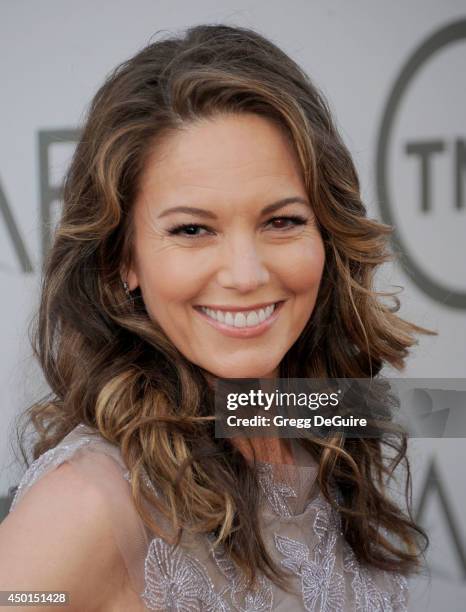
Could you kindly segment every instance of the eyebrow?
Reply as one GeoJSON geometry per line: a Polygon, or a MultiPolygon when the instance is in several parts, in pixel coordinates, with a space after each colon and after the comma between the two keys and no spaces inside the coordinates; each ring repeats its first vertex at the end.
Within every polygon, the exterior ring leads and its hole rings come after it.
{"type": "MultiPolygon", "coordinates": [[[[161,218],[173,213],[180,212],[191,214],[196,214],[202,217],[213,219],[217,219],[217,216],[212,212],[201,208],[184,206],[177,206],[164,210],[157,218],[161,218]]],[[[283,198],[264,207],[261,212],[261,215],[272,213],[289,204],[296,203],[301,203],[309,207],[309,202],[304,198],[297,196],[293,196],[291,197],[283,198]]]]}

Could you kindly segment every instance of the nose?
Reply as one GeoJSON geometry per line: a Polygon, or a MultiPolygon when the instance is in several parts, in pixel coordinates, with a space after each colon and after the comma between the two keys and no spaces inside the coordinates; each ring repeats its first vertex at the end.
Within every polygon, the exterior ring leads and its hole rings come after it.
{"type": "Polygon", "coordinates": [[[242,234],[225,241],[218,265],[217,281],[223,287],[237,290],[241,293],[245,293],[250,292],[269,282],[270,275],[254,237],[241,233],[242,234]]]}

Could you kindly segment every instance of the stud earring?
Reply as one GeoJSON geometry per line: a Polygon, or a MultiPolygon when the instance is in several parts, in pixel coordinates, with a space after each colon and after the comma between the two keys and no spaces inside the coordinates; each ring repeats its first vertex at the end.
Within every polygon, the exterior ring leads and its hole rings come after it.
{"type": "Polygon", "coordinates": [[[131,297],[131,295],[128,284],[126,281],[123,281],[123,287],[127,296],[130,297],[131,297]]]}

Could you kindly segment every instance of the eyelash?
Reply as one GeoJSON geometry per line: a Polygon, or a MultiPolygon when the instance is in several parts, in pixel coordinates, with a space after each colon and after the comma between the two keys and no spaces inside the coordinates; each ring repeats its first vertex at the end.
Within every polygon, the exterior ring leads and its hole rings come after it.
{"type": "MultiPolygon", "coordinates": [[[[288,220],[293,222],[293,226],[287,226],[283,228],[278,228],[280,232],[291,228],[292,227],[295,226],[303,225],[307,224],[307,219],[298,215],[290,215],[288,216],[279,216],[271,218],[268,223],[278,220],[288,220]]],[[[194,227],[203,229],[208,230],[206,226],[198,224],[191,223],[187,224],[181,224],[174,227],[167,231],[171,235],[180,235],[183,230],[187,228],[192,228],[194,227]]],[[[187,237],[194,238],[200,237],[203,235],[195,234],[182,234],[187,237]]]]}

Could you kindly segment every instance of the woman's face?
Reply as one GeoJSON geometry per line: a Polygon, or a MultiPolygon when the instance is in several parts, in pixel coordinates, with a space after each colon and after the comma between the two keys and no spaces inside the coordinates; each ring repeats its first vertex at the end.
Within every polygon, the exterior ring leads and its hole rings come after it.
{"type": "Polygon", "coordinates": [[[185,357],[213,375],[222,378],[268,378],[277,374],[281,360],[300,335],[314,308],[324,265],[324,247],[303,182],[294,150],[278,127],[262,117],[252,114],[229,114],[193,123],[158,143],[146,165],[134,207],[133,267],[122,273],[132,291],[140,286],[147,312],[185,357]]]}

